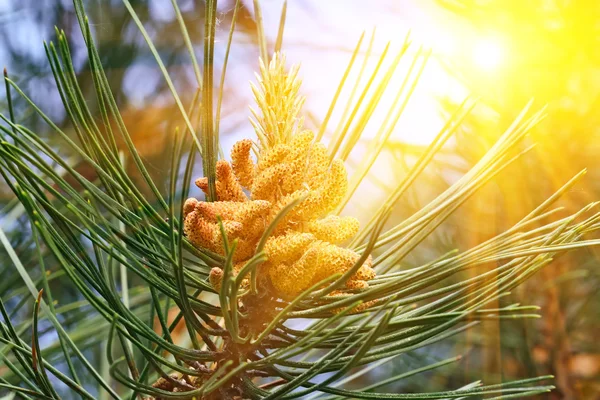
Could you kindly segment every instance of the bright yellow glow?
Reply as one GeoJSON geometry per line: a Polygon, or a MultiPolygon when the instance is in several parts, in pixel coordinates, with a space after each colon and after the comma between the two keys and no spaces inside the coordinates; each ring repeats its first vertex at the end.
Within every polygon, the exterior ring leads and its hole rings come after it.
{"type": "Polygon", "coordinates": [[[489,71],[497,69],[502,63],[505,57],[505,50],[501,42],[492,38],[482,38],[476,41],[472,49],[472,59],[475,66],[485,71],[489,71]]]}

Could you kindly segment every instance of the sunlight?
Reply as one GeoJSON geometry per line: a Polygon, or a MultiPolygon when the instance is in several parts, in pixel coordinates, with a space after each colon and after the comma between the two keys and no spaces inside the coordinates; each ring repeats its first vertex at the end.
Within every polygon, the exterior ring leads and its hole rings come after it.
{"type": "Polygon", "coordinates": [[[471,55],[474,65],[485,71],[489,71],[497,69],[502,63],[505,57],[505,48],[499,40],[492,38],[482,38],[476,41],[472,49],[472,53],[471,55]]]}

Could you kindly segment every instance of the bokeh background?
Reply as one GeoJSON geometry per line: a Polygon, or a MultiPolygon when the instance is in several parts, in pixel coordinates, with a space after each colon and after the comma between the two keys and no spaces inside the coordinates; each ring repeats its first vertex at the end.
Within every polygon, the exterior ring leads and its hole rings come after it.
{"type": "MultiPolygon", "coordinates": [[[[535,109],[547,105],[547,117],[531,134],[526,145],[536,143],[534,150],[496,177],[405,259],[405,268],[421,265],[453,249],[465,250],[509,228],[584,167],[589,173],[559,203],[571,212],[600,197],[600,5],[588,0],[373,0],[290,0],[288,4],[283,45],[289,64],[300,63],[307,125],[318,129],[360,36],[365,33],[359,57],[369,57],[362,80],[372,71],[389,41],[392,56],[409,36],[411,45],[365,131],[363,142],[347,161],[350,171],[361,162],[361,150],[375,134],[412,60],[430,56],[413,95],[371,175],[362,183],[348,209],[365,222],[435,135],[455,108],[470,93],[480,99],[477,107],[396,208],[391,223],[398,223],[428,202],[476,163],[532,97],[535,109]],[[368,40],[373,42],[370,54],[364,53],[368,40]]],[[[544,374],[555,374],[557,390],[543,398],[560,399],[600,399],[600,262],[597,248],[564,255],[502,302],[539,305],[542,318],[538,320],[491,321],[454,340],[412,353],[361,378],[375,380],[389,368],[397,371],[459,353],[466,356],[458,365],[394,384],[391,391],[438,390],[482,378],[487,383],[544,374]]],[[[129,131],[153,178],[164,188],[174,127],[181,123],[168,88],[144,40],[120,0],[89,0],[85,2],[105,70],[129,131]]],[[[84,95],[93,91],[87,55],[70,0],[0,0],[0,64],[7,67],[9,76],[63,129],[70,130],[42,44],[55,38],[55,26],[67,33],[84,95]]],[[[258,68],[258,49],[252,0],[241,1],[225,84],[221,120],[222,146],[226,152],[235,141],[253,134],[246,109],[253,102],[249,84],[258,68]]],[[[170,0],[131,0],[134,7],[148,31],[185,104],[189,103],[196,89],[196,79],[170,0]]],[[[5,184],[0,181],[1,225],[29,269],[35,270],[36,262],[25,221],[5,184]]],[[[202,51],[204,4],[198,0],[180,0],[179,5],[199,57],[202,51]]],[[[235,2],[219,1],[215,76],[219,76],[235,2]]],[[[13,97],[17,119],[58,147],[49,128],[17,97],[13,97]]],[[[14,307],[25,295],[11,292],[20,278],[0,249],[0,294],[9,294],[14,307]]],[[[283,1],[263,0],[265,30],[271,49],[275,43],[283,1]]],[[[77,292],[57,278],[52,280],[58,304],[77,301],[77,292]]],[[[64,321],[67,325],[84,323],[85,312],[74,312],[64,321]]],[[[342,106],[332,116],[330,126],[332,131],[344,110],[342,106]]],[[[82,163],[78,168],[85,176],[94,173],[82,163]]],[[[343,103],[352,95],[347,87],[339,100],[343,103]]],[[[359,79],[357,67],[349,75],[349,82],[359,79]]],[[[6,97],[1,94],[0,109],[6,110],[6,97]]],[[[89,355],[92,359],[97,350],[90,341],[89,355]]]]}

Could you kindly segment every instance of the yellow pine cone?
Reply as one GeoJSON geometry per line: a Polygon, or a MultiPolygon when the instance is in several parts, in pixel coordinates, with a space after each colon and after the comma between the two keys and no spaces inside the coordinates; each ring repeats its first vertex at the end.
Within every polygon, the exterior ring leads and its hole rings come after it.
{"type": "Polygon", "coordinates": [[[245,260],[249,258],[254,254],[256,246],[266,227],[266,219],[270,209],[270,203],[263,201],[250,201],[242,202],[220,201],[211,203],[198,201],[194,199],[188,199],[184,205],[184,231],[190,241],[196,246],[207,249],[218,254],[224,255],[224,244],[223,237],[217,217],[221,217],[224,230],[230,246],[237,239],[237,246],[233,258],[234,262],[245,260]]]}
{"type": "Polygon", "coordinates": [[[231,151],[232,163],[232,169],[239,182],[242,187],[249,189],[252,187],[255,167],[250,155],[250,153],[252,146],[252,141],[248,139],[244,139],[235,143],[231,151]]]}
{"type": "Polygon", "coordinates": [[[290,259],[293,262],[297,260],[305,253],[309,246],[316,241],[316,237],[313,234],[294,231],[289,231],[282,235],[272,236],[266,241],[264,250],[270,264],[275,264],[290,263],[290,259]]]}
{"type": "MultiPolygon", "coordinates": [[[[224,160],[219,160],[216,165],[216,176],[217,180],[216,187],[217,201],[236,201],[240,202],[249,201],[233,172],[230,164],[224,160]]],[[[203,190],[205,194],[208,194],[208,178],[204,177],[196,180],[196,185],[203,190]]]]}
{"type": "Polygon", "coordinates": [[[359,227],[359,223],[357,219],[353,217],[342,217],[331,215],[322,219],[310,221],[308,224],[308,232],[312,233],[317,239],[323,240],[335,244],[341,243],[353,237],[358,233],[359,227]]]}
{"type": "MultiPolygon", "coordinates": [[[[271,283],[277,291],[279,296],[285,299],[292,299],[299,294],[313,285],[337,273],[343,274],[352,268],[361,256],[351,250],[339,247],[323,241],[316,241],[311,244],[298,260],[291,264],[281,263],[273,263],[269,260],[267,266],[271,283]]],[[[346,287],[350,289],[361,289],[369,287],[366,280],[375,278],[375,272],[371,267],[372,261],[370,257],[346,283],[346,287]]]]}
{"type": "MultiPolygon", "coordinates": [[[[221,290],[222,283],[223,277],[223,270],[218,267],[213,267],[210,272],[209,277],[209,281],[214,289],[218,292],[221,290]]],[[[238,263],[233,265],[233,276],[237,276],[237,275],[246,263],[238,263]]],[[[241,287],[246,289],[249,285],[249,279],[246,278],[242,280],[241,287]]]]}

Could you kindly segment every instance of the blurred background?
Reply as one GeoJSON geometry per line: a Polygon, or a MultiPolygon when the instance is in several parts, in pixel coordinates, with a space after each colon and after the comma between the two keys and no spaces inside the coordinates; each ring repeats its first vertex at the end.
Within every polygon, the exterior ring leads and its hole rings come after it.
{"type": "MultiPolygon", "coordinates": [[[[411,45],[382,98],[381,103],[365,129],[361,144],[347,161],[350,172],[361,160],[361,151],[375,135],[412,60],[430,56],[415,91],[373,171],[358,189],[347,210],[365,222],[469,93],[480,99],[476,108],[395,209],[391,224],[398,223],[440,193],[475,164],[532,97],[537,110],[547,104],[547,117],[531,134],[526,145],[536,143],[534,150],[492,180],[404,260],[406,269],[423,264],[453,249],[465,250],[511,227],[584,167],[589,172],[559,203],[571,212],[600,197],[600,60],[600,3],[587,0],[380,0],[367,2],[356,0],[292,0],[288,2],[283,46],[289,64],[300,63],[307,126],[318,129],[362,32],[366,32],[358,58],[368,57],[363,76],[355,66],[347,81],[366,80],[390,41],[388,64],[410,34],[411,45]]],[[[374,381],[391,369],[397,372],[459,353],[466,355],[459,365],[399,382],[387,390],[408,392],[425,388],[434,391],[480,379],[488,383],[547,374],[555,374],[557,390],[543,398],[558,399],[600,399],[600,346],[594,337],[600,333],[600,265],[597,250],[591,249],[564,255],[501,302],[540,305],[542,320],[491,321],[446,343],[412,353],[363,377],[374,381]]],[[[132,138],[159,187],[166,189],[172,133],[180,121],[167,85],[143,38],[120,0],[85,0],[85,4],[107,76],[132,138]]],[[[94,95],[86,51],[70,0],[0,0],[0,64],[7,67],[8,74],[59,126],[69,132],[69,126],[42,43],[55,39],[55,25],[66,32],[84,95],[94,95]]],[[[236,140],[254,135],[245,110],[253,103],[249,84],[258,68],[258,49],[252,0],[241,1],[224,89],[220,129],[225,155],[236,140]]],[[[170,0],[131,0],[168,70],[185,105],[190,103],[198,85],[170,0]]],[[[25,219],[4,182],[0,182],[1,224],[28,268],[34,271],[37,263],[25,219]]],[[[18,276],[0,249],[0,293],[27,317],[32,313],[17,306],[24,298],[18,276]]],[[[177,1],[200,58],[204,30],[203,1],[182,0],[177,1]]],[[[218,19],[215,76],[219,78],[235,1],[220,0],[218,19]]],[[[60,148],[49,127],[17,96],[13,96],[17,120],[60,148]]],[[[275,44],[283,2],[279,0],[261,1],[269,48],[275,44]]],[[[77,292],[57,278],[51,280],[59,304],[77,301],[77,292]]],[[[75,310],[64,319],[65,325],[81,324],[82,315],[75,310]]],[[[344,111],[343,105],[332,115],[328,130],[333,131],[344,111]]],[[[341,105],[353,96],[350,84],[340,96],[341,105]]],[[[78,171],[92,178],[93,170],[80,163],[78,171]]],[[[91,359],[98,350],[91,341],[88,348],[91,359]]],[[[7,110],[6,97],[1,94],[0,109],[7,110]]],[[[71,157],[67,148],[62,149],[64,157],[71,157]]]]}

